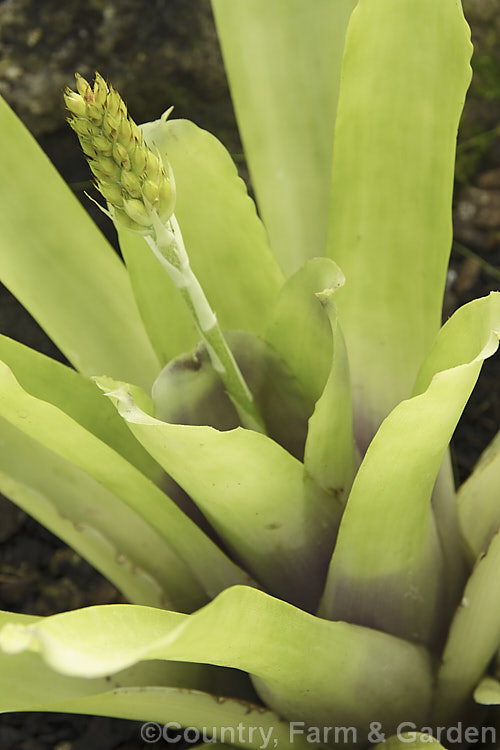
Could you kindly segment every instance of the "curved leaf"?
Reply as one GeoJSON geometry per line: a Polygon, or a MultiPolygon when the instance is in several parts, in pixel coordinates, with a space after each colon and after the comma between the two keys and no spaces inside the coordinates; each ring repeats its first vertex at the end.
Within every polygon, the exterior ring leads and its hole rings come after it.
{"type": "MultiPolygon", "coordinates": [[[[198,686],[202,689],[208,686],[214,675],[214,670],[200,665],[169,663],[158,663],[139,664],[117,673],[111,680],[109,674],[96,678],[77,678],[64,675],[51,669],[37,653],[27,652],[14,655],[0,650],[0,713],[12,711],[39,710],[58,710],[58,706],[82,697],[103,693],[130,685],[161,685],[167,683],[173,686],[188,688],[198,686]]],[[[8,623],[10,627],[21,627],[43,623],[44,618],[0,611],[0,629],[8,623]]]]}
{"type": "Polygon", "coordinates": [[[136,403],[129,387],[106,378],[98,378],[97,382],[110,397],[136,437],[195,502],[233,553],[260,582],[274,593],[307,608],[315,607],[319,599],[327,564],[335,539],[340,509],[333,499],[304,474],[304,465],[266,436],[243,428],[222,432],[209,427],[166,423],[149,416],[136,403]]]}
{"type": "MultiPolygon", "coordinates": [[[[235,671],[204,665],[187,663],[151,661],[137,664],[118,673],[97,678],[82,678],[66,676],[52,670],[37,653],[30,652],[11,654],[0,650],[0,713],[16,711],[67,711],[73,713],[92,713],[129,718],[162,720],[159,711],[159,701],[163,700],[163,718],[168,700],[177,715],[185,713],[187,707],[193,711],[193,720],[196,715],[197,695],[202,703],[215,707],[225,701],[217,696],[198,692],[212,690],[224,694],[231,690],[242,711],[252,709],[259,711],[260,707],[244,702],[251,691],[246,678],[241,679],[235,671]]],[[[0,611],[0,628],[8,622],[12,627],[43,622],[43,618],[0,611]]],[[[263,720],[272,721],[271,711],[263,720]]]]}
{"type": "Polygon", "coordinates": [[[458,0],[376,0],[359,0],[350,22],[346,38],[335,135],[328,255],[340,265],[348,282],[336,299],[350,360],[355,410],[356,437],[364,450],[379,425],[395,405],[410,394],[420,364],[439,328],[445,279],[451,245],[451,209],[456,139],[458,123],[471,73],[469,63],[472,50],[468,28],[458,0]]]}
{"type": "Polygon", "coordinates": [[[322,395],[316,404],[314,412],[310,419],[304,458],[305,470],[323,487],[344,503],[349,493],[359,463],[359,459],[353,436],[352,409],[348,359],[344,340],[337,317],[337,307],[331,298],[332,290],[327,290],[319,295],[329,317],[332,332],[333,348],[332,362],[329,376],[322,395]]]}
{"type": "Polygon", "coordinates": [[[484,705],[500,705],[500,681],[491,677],[484,677],[474,691],[474,700],[478,703],[484,705]]]}
{"type": "Polygon", "coordinates": [[[322,393],[328,378],[332,356],[332,339],[331,326],[320,301],[316,295],[326,289],[337,289],[343,285],[345,278],[340,268],[328,258],[314,258],[308,262],[286,281],[277,298],[270,324],[266,333],[266,338],[295,375],[311,405],[311,412],[322,393]]]}
{"type": "MultiPolygon", "coordinates": [[[[53,405],[35,398],[23,391],[6,365],[0,362],[0,415],[28,436],[65,460],[115,496],[123,504],[140,516],[146,524],[160,536],[164,544],[177,559],[176,570],[165,569],[165,575],[171,576],[173,589],[184,588],[198,596],[200,584],[210,597],[232,583],[248,582],[248,577],[234,565],[214,543],[152,482],[121,456],[53,405]]],[[[84,516],[78,520],[84,523],[90,520],[84,516]]],[[[111,522],[116,525],[119,512],[111,522]]]]}
{"type": "Polygon", "coordinates": [[[431,504],[443,556],[443,572],[445,583],[445,595],[443,602],[451,615],[459,601],[471,568],[460,527],[458,514],[457,495],[455,488],[455,478],[449,448],[446,452],[432,491],[431,504]]]}
{"type": "Polygon", "coordinates": [[[122,263],[28,132],[0,97],[0,173],[4,176],[0,183],[0,279],[21,302],[46,331],[71,363],[84,375],[107,374],[125,378],[148,389],[158,372],[159,365],[139,316],[126,271],[122,263]]]}
{"type": "MultiPolygon", "coordinates": [[[[426,357],[420,370],[414,390],[415,394],[423,392],[429,385],[435,373],[474,359],[481,347],[487,347],[491,331],[500,334],[500,294],[492,293],[487,297],[473,301],[457,310],[443,327],[426,357]]],[[[470,564],[464,539],[468,539],[468,530],[461,528],[463,518],[459,518],[462,504],[454,489],[453,472],[450,459],[446,456],[435,485],[432,500],[434,514],[443,552],[446,570],[446,589],[447,597],[454,610],[459,601],[470,570],[470,564]]],[[[489,501],[485,495],[482,514],[477,514],[471,522],[470,533],[475,534],[477,529],[488,523],[490,516],[486,509],[489,501]]],[[[495,348],[495,336],[491,342],[495,348]]]]}
{"type": "MultiPolygon", "coordinates": [[[[167,157],[174,172],[177,193],[175,213],[180,225],[191,264],[223,328],[247,330],[258,334],[263,332],[282,280],[281,272],[269,248],[266,233],[228,152],[214,136],[186,120],[168,120],[162,119],[141,126],[144,137],[151,147],[167,157]]],[[[190,350],[198,338],[181,296],[142,238],[125,232],[120,234],[120,243],[129,268],[143,318],[159,356],[164,364],[175,355],[190,350]]]]}
{"type": "MultiPolygon", "coordinates": [[[[303,395],[299,384],[283,361],[269,344],[251,333],[240,331],[227,331],[226,339],[254,398],[258,411],[263,417],[268,436],[284,447],[295,457],[302,461],[307,431],[307,422],[310,412],[310,405],[303,395]]],[[[233,404],[227,395],[220,377],[213,368],[205,344],[200,344],[195,351],[181,356],[171,361],[160,373],[153,386],[152,395],[155,416],[163,421],[180,424],[203,425],[214,427],[219,430],[234,429],[240,425],[240,420],[233,404]]]]}
{"type": "Polygon", "coordinates": [[[331,563],[321,613],[327,616],[376,627],[411,640],[432,642],[439,638],[447,616],[443,560],[430,501],[433,486],[450,439],[479,374],[483,360],[497,351],[500,328],[500,293],[470,303],[456,313],[443,328],[421,370],[414,397],[398,405],[384,421],[368,449],[357,475],[344,513],[331,563]]]}
{"type": "MultiPolygon", "coordinates": [[[[286,747],[288,736],[288,725],[272,711],[248,701],[246,688],[235,671],[182,662],[144,662],[112,675],[93,679],[68,677],[50,669],[37,653],[29,652],[13,655],[0,651],[0,713],[15,711],[52,711],[110,716],[160,723],[160,733],[155,736],[161,738],[164,725],[173,729],[183,726],[196,728],[209,737],[217,736],[225,740],[235,739],[235,745],[262,750],[265,739],[269,737],[272,748],[274,739],[286,747]],[[233,698],[222,697],[231,691],[233,698]]],[[[40,618],[4,612],[0,612],[0,626],[7,622],[20,625],[41,622],[40,618]]],[[[297,738],[296,744],[300,750],[306,750],[307,746],[304,740],[297,738]]]]}
{"type": "Polygon", "coordinates": [[[458,502],[461,530],[474,558],[486,551],[491,540],[500,527],[500,505],[499,498],[500,476],[500,432],[482,455],[472,474],[460,488],[458,494],[458,502]]]}
{"type": "MultiPolygon", "coordinates": [[[[150,662],[140,663],[115,675],[91,679],[64,676],[50,669],[37,653],[27,652],[15,656],[0,652],[0,712],[36,710],[100,715],[154,722],[154,726],[142,730],[144,739],[161,739],[169,728],[173,730],[182,727],[198,729],[203,737],[234,741],[235,745],[260,750],[274,746],[275,739],[281,747],[288,747],[289,730],[287,724],[274,712],[248,700],[238,675],[235,671],[182,662],[150,662]],[[223,697],[231,691],[233,697],[223,697]]],[[[7,621],[18,624],[41,621],[37,618],[0,612],[0,625],[7,621]]],[[[298,736],[293,744],[300,750],[307,750],[308,744],[298,736]]],[[[211,741],[209,747],[218,747],[211,741]]]]}
{"type": "Polygon", "coordinates": [[[498,574],[500,567],[500,532],[493,537],[486,553],[479,560],[465,588],[463,597],[452,622],[438,675],[433,708],[434,719],[439,723],[449,721],[467,706],[475,687],[483,675],[500,645],[500,578],[498,574]]]}
{"type": "MultiPolygon", "coordinates": [[[[276,713],[258,704],[225,696],[209,694],[194,690],[144,686],[119,689],[107,694],[87,697],[75,701],[58,704],[57,709],[70,712],[87,713],[130,719],[154,721],[155,725],[150,730],[149,738],[167,736],[166,730],[180,730],[179,739],[183,737],[182,726],[190,729],[185,733],[188,740],[204,739],[208,741],[207,750],[234,746],[256,750],[290,747],[288,724],[276,713]],[[230,743],[221,745],[215,739],[230,743]]],[[[305,738],[296,738],[292,746],[300,750],[311,750],[305,738]]]]}
{"type": "Polygon", "coordinates": [[[133,603],[191,611],[207,601],[203,591],[193,581],[184,565],[160,536],[132,509],[123,504],[118,497],[81,470],[32,439],[0,417],[0,438],[2,445],[0,456],[0,491],[52,532],[61,538],[104,575],[133,603]]]}
{"type": "Polygon", "coordinates": [[[23,389],[35,397],[49,402],[63,411],[97,437],[109,445],[154,481],[158,482],[164,474],[159,466],[130,434],[112,407],[96,388],[95,384],[72,369],[32,349],[0,334],[0,359],[8,366],[23,389]]]}
{"type": "Polygon", "coordinates": [[[39,652],[50,666],[64,674],[94,678],[126,668],[141,660],[162,659],[230,666],[251,673],[256,679],[257,688],[267,705],[286,718],[315,726],[336,726],[355,727],[362,744],[374,715],[388,731],[395,731],[402,715],[415,722],[421,722],[428,711],[431,686],[430,658],[424,649],[382,633],[346,623],[323,621],[252,588],[238,586],[225,591],[212,602],[191,616],[178,615],[155,609],[122,605],[95,607],[56,615],[26,626],[5,625],[0,634],[0,647],[12,654],[31,649],[39,652]]]}
{"type": "Polygon", "coordinates": [[[239,126],[260,209],[269,234],[272,248],[287,275],[294,272],[309,258],[325,255],[333,137],[345,30],[356,0],[314,0],[314,4],[306,0],[252,0],[211,0],[239,126]]]}

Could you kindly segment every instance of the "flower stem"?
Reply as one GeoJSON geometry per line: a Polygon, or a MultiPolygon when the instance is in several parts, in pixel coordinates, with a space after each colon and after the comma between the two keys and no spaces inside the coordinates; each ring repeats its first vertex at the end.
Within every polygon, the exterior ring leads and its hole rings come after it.
{"type": "Polygon", "coordinates": [[[154,224],[155,236],[146,236],[145,238],[152,251],[168,273],[184,299],[195,323],[196,327],[206,346],[213,367],[220,377],[244,427],[266,434],[266,430],[249,388],[229,347],[215,315],[196,276],[190,266],[180,228],[173,213],[166,225],[159,221],[154,224]]]}

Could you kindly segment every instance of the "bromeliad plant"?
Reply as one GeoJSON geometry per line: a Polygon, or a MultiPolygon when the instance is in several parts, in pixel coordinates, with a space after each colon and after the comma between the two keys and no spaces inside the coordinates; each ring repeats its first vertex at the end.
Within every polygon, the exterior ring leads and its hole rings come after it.
{"type": "Polygon", "coordinates": [[[484,704],[500,704],[494,659],[500,645],[500,440],[489,446],[469,480],[456,493],[446,449],[485,359],[495,352],[500,328],[500,294],[464,305],[439,331],[443,289],[451,240],[450,214],[456,130],[470,74],[470,37],[458,0],[213,0],[216,21],[260,213],[259,217],[227,152],[214,137],[187,121],[166,118],[137,128],[118,94],[98,75],[93,86],[77,76],[77,91],[65,94],[70,118],[119,234],[122,264],[4,103],[1,109],[1,279],[31,311],[75,368],[63,366],[5,337],[0,337],[0,490],[71,545],[114,582],[132,604],[94,607],[44,618],[1,613],[0,708],[4,711],[61,711],[101,714],[195,727],[237,745],[262,748],[264,735],[277,745],[374,744],[398,732],[388,746],[409,745],[408,729],[480,725],[484,704]]]}

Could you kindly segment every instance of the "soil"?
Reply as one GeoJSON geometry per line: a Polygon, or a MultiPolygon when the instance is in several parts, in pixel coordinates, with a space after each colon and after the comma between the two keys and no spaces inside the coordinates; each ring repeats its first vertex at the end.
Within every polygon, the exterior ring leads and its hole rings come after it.
{"type": "MultiPolygon", "coordinates": [[[[444,319],[465,302],[484,295],[499,287],[500,270],[500,134],[498,128],[498,100],[491,109],[486,106],[489,94],[483,95],[493,71],[500,77],[500,63],[490,59],[490,65],[480,61],[479,68],[487,73],[472,90],[464,115],[463,132],[459,153],[454,210],[455,243],[450,266],[444,312],[444,319]]],[[[69,548],[6,499],[0,498],[0,608],[8,610],[43,615],[94,604],[120,602],[122,598],[112,585],[69,548]]],[[[140,723],[102,718],[51,714],[21,713],[0,716],[0,749],[9,750],[140,750],[149,746],[140,739],[140,723]]],[[[500,355],[486,361],[478,384],[458,426],[453,443],[453,452],[458,482],[468,476],[481,452],[497,432],[500,421],[500,355]]],[[[3,289],[0,295],[2,330],[51,356],[62,358],[50,341],[22,307],[3,289]]],[[[42,146],[70,184],[88,180],[86,168],[71,134],[47,132],[47,120],[42,118],[43,126],[38,136],[42,146]]],[[[482,20],[487,3],[470,0],[471,12],[478,16],[476,34],[481,40],[482,20]]],[[[232,148],[239,150],[237,135],[232,124],[229,137],[232,148]]],[[[224,90],[224,106],[228,108],[227,89],[224,90]]],[[[231,112],[223,122],[234,122],[231,112]]],[[[4,9],[15,4],[4,0],[4,9]]],[[[204,121],[209,129],[214,123],[204,121]]],[[[98,223],[102,217],[94,214],[98,223]]]]}

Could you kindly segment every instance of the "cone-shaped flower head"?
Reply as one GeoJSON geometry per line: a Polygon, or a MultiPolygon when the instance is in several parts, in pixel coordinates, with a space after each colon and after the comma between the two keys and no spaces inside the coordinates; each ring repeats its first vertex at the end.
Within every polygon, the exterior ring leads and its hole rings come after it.
{"type": "Polygon", "coordinates": [[[80,75],[76,73],[76,91],[65,89],[65,103],[71,115],[67,120],[76,133],[94,176],[96,186],[107,201],[114,219],[129,229],[144,234],[153,233],[154,214],[164,223],[171,217],[175,203],[175,185],[170,166],[165,169],[162,159],[145,144],[138,126],[128,115],[126,106],[117,91],[107,84],[97,72],[93,87],[80,75]]]}

